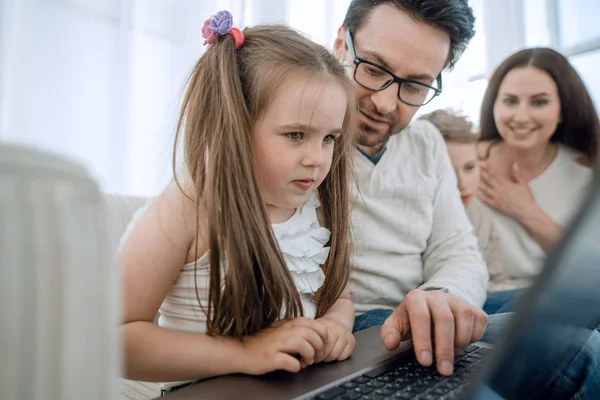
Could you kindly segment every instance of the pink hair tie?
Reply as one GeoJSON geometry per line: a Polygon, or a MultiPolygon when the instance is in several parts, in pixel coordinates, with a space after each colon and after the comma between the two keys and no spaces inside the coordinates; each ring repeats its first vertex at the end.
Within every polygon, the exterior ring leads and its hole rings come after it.
{"type": "Polygon", "coordinates": [[[233,18],[231,13],[225,10],[223,10],[206,20],[202,28],[202,36],[206,39],[204,45],[210,46],[216,42],[217,38],[226,34],[231,34],[234,40],[235,49],[238,49],[244,42],[244,33],[238,29],[233,27],[233,18]]]}

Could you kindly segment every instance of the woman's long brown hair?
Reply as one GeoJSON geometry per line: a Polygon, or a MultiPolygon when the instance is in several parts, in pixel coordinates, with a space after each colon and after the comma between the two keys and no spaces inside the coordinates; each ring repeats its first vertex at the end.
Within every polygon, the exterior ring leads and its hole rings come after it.
{"type": "Polygon", "coordinates": [[[324,214],[324,224],[331,232],[329,257],[323,266],[325,280],[317,299],[317,316],[323,315],[337,299],[347,285],[350,269],[349,183],[354,135],[354,116],[356,105],[354,90],[341,65],[326,49],[287,27],[274,25],[244,29],[245,43],[236,51],[231,35],[223,36],[200,57],[189,78],[177,129],[173,162],[175,177],[178,140],[182,139],[185,166],[195,187],[198,214],[196,224],[199,233],[199,209],[205,210],[208,229],[208,248],[210,263],[209,296],[207,313],[207,333],[240,337],[253,334],[282,318],[294,318],[303,314],[299,295],[276,242],[254,173],[251,134],[252,126],[266,110],[280,86],[292,79],[307,78],[334,81],[346,90],[348,102],[342,134],[335,142],[331,170],[317,191],[324,214]]]}

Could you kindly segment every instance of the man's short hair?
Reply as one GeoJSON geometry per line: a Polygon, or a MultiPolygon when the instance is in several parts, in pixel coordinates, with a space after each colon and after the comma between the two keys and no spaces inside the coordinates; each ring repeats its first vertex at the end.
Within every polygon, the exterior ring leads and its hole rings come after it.
{"type": "Polygon", "coordinates": [[[354,33],[364,24],[373,9],[380,5],[389,4],[404,12],[417,21],[421,21],[445,32],[450,36],[451,47],[445,67],[452,68],[466,48],[475,33],[474,26],[475,18],[467,0],[352,0],[348,8],[343,24],[349,30],[354,33]]]}
{"type": "Polygon", "coordinates": [[[478,141],[479,135],[473,128],[473,124],[464,116],[457,113],[449,109],[444,110],[437,110],[419,117],[421,119],[426,120],[432,123],[440,132],[445,140],[464,143],[473,143],[478,141]]]}

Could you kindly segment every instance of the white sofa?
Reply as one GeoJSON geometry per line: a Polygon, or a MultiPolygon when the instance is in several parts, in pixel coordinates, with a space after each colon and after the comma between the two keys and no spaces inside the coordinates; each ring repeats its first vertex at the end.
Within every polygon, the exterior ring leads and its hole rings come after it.
{"type": "Polygon", "coordinates": [[[122,349],[117,329],[120,317],[118,274],[114,257],[117,244],[134,212],[146,203],[146,199],[101,194],[96,184],[82,167],[59,156],[26,147],[0,142],[0,276],[0,355],[0,397],[39,400],[99,400],[120,398],[125,399],[151,399],[160,395],[159,385],[119,379],[122,373],[122,349]]]}
{"type": "MultiPolygon", "coordinates": [[[[147,199],[139,197],[135,197],[114,195],[105,195],[104,197],[113,233],[117,242],[120,239],[124,232],[135,211],[136,211],[147,203],[147,199]]],[[[149,382],[143,382],[133,381],[122,379],[123,386],[121,391],[122,399],[133,400],[143,400],[150,399],[160,396],[160,390],[158,384],[149,382]]]]}

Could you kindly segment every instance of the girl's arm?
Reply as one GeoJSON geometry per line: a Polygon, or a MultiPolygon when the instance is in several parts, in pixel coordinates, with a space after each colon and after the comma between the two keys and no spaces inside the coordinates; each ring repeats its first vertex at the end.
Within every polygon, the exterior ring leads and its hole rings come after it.
{"type": "MultiPolygon", "coordinates": [[[[123,299],[123,319],[121,331],[125,349],[125,377],[132,379],[150,381],[183,381],[234,373],[261,374],[279,369],[294,372],[300,371],[301,363],[309,364],[313,362],[317,353],[321,351],[328,334],[324,326],[313,320],[301,318],[286,322],[275,328],[268,328],[253,336],[240,340],[227,337],[184,333],[168,330],[152,324],[161,304],[185,263],[192,243],[198,239],[198,254],[206,253],[205,227],[201,209],[200,232],[196,233],[196,205],[183,194],[177,186],[173,185],[151,204],[134,228],[124,246],[121,256],[123,299]],[[295,358],[299,353],[301,360],[295,358]]],[[[186,191],[194,193],[192,188],[186,186],[186,191]]]]}
{"type": "MultiPolygon", "coordinates": [[[[125,350],[125,374],[127,378],[151,381],[167,381],[193,379],[239,371],[244,368],[240,364],[240,342],[232,339],[188,334],[163,329],[153,323],[158,310],[167,293],[175,281],[186,260],[191,245],[196,235],[196,204],[186,197],[176,185],[172,185],[148,207],[132,231],[123,248],[120,259],[123,294],[123,323],[121,329],[125,350]]],[[[200,240],[199,249],[200,254],[206,250],[200,240]]]]}
{"type": "Polygon", "coordinates": [[[340,324],[346,328],[351,332],[353,328],[355,315],[355,310],[354,305],[351,299],[350,294],[347,288],[340,296],[336,302],[332,306],[321,318],[329,319],[334,321],[340,324]]]}
{"type": "MultiPolygon", "coordinates": [[[[354,305],[351,299],[350,293],[347,287],[342,293],[338,299],[332,306],[323,316],[322,318],[330,319],[340,323],[352,333],[355,315],[355,310],[354,305]]],[[[318,207],[316,210],[318,220],[322,227],[324,224],[325,219],[322,207],[318,207]]]]}
{"type": "Polygon", "coordinates": [[[327,329],[328,337],[327,341],[321,353],[317,355],[315,362],[322,362],[339,361],[347,359],[353,352],[355,345],[355,338],[352,333],[354,321],[354,306],[347,288],[338,299],[324,315],[316,320],[327,329]]]}
{"type": "MultiPolygon", "coordinates": [[[[353,329],[355,314],[355,309],[348,288],[346,288],[331,307],[327,310],[323,316],[317,319],[320,323],[324,325],[328,333],[328,340],[324,347],[322,352],[316,357],[316,362],[327,362],[347,359],[353,352],[355,345],[355,339],[352,333],[353,329]]],[[[324,226],[324,219],[323,210],[320,206],[316,211],[321,226],[324,226]]],[[[316,295],[317,302],[319,295],[319,291],[316,295]]]]}

